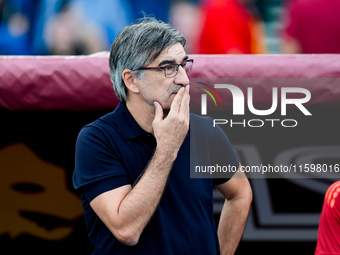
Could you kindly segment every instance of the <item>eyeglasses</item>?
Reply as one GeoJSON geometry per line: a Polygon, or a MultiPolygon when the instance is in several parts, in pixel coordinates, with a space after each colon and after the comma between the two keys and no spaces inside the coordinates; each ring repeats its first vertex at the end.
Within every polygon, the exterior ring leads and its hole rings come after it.
{"type": "Polygon", "coordinates": [[[176,76],[178,72],[180,66],[184,69],[186,73],[190,73],[192,69],[193,63],[193,59],[188,59],[179,64],[169,64],[165,66],[153,67],[142,67],[137,70],[156,70],[160,71],[163,70],[166,78],[171,78],[176,76]]]}

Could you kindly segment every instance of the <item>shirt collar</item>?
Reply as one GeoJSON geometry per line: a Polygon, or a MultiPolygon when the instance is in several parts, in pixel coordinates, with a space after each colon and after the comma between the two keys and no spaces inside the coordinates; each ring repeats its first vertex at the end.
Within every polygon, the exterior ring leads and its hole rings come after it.
{"type": "Polygon", "coordinates": [[[131,114],[127,108],[125,103],[124,102],[120,102],[116,109],[115,108],[114,115],[115,121],[118,127],[119,133],[126,139],[131,139],[146,134],[147,132],[140,127],[131,114]]]}

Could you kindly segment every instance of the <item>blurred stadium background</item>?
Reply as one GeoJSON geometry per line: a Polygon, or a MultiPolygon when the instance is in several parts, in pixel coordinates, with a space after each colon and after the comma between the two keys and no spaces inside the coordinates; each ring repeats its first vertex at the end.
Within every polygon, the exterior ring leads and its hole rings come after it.
{"type": "MultiPolygon", "coordinates": [[[[152,0],[139,1],[135,0],[101,0],[97,1],[77,0],[0,0],[0,55],[51,55],[66,54],[71,55],[88,54],[100,51],[109,50],[109,46],[120,29],[125,26],[130,24],[145,14],[154,16],[158,19],[171,23],[187,36],[189,45],[196,45],[189,49],[189,53],[200,53],[195,47],[199,44],[200,38],[196,35],[201,32],[204,21],[204,12],[208,1],[198,0],[189,1],[171,0],[164,0],[160,1],[152,0]]],[[[263,24],[264,32],[259,39],[266,45],[265,53],[280,53],[280,35],[281,21],[286,2],[282,0],[242,0],[242,4],[250,14],[263,24]]],[[[231,31],[220,31],[226,33],[234,33],[231,31]]]]}

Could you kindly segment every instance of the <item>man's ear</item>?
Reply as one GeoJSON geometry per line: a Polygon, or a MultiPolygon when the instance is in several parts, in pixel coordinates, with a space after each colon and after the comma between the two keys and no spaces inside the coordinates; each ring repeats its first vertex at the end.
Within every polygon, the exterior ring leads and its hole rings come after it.
{"type": "Polygon", "coordinates": [[[133,74],[131,69],[124,69],[122,73],[122,78],[124,82],[127,89],[133,93],[139,94],[139,88],[138,88],[136,76],[133,74]]]}

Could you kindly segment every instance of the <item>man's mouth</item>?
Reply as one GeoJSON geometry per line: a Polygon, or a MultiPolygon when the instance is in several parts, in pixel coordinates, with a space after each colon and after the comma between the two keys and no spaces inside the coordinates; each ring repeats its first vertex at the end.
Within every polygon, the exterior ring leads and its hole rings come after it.
{"type": "Polygon", "coordinates": [[[178,88],[177,90],[172,92],[172,94],[177,94],[179,90],[178,88]]]}

